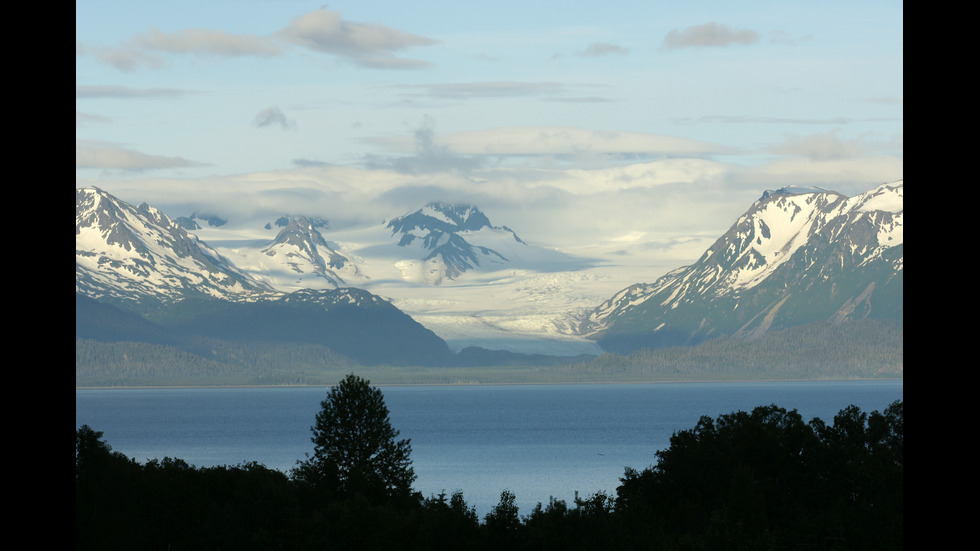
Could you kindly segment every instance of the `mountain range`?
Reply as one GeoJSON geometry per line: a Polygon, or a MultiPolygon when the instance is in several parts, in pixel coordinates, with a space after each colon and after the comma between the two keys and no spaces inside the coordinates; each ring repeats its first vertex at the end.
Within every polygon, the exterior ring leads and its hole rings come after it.
{"type": "Polygon", "coordinates": [[[595,338],[608,351],[627,351],[673,345],[693,345],[718,336],[758,337],[770,331],[817,322],[839,323],[865,319],[903,321],[904,248],[903,239],[903,181],[897,181],[851,198],[830,191],[787,188],[766,192],[694,264],[671,271],[652,283],[631,285],[589,313],[579,329],[595,338]]]}
{"type": "Polygon", "coordinates": [[[255,295],[275,291],[272,287],[258,281],[232,264],[211,247],[186,231],[182,225],[146,203],[134,206],[96,189],[76,189],[76,292],[113,304],[138,309],[151,308],[156,304],[166,304],[197,296],[224,299],[243,300],[255,295]]]}
{"type": "Polygon", "coordinates": [[[435,202],[355,233],[332,232],[326,219],[286,215],[235,234],[231,222],[209,214],[172,218],[146,203],[134,206],[96,188],[76,189],[76,341],[104,343],[137,342],[176,347],[189,354],[232,341],[253,349],[256,343],[302,343],[363,365],[476,365],[556,361],[541,355],[520,354],[520,339],[552,342],[566,359],[578,353],[631,352],[668,346],[693,346],[722,336],[750,340],[785,329],[814,324],[838,324],[861,320],[903,323],[903,182],[898,180],[850,198],[828,190],[785,188],[765,192],[694,264],[672,270],[650,283],[635,283],[602,300],[589,287],[601,269],[594,262],[527,242],[506,226],[495,226],[476,206],[435,202]],[[465,299],[472,296],[486,297],[478,304],[465,299]]]}

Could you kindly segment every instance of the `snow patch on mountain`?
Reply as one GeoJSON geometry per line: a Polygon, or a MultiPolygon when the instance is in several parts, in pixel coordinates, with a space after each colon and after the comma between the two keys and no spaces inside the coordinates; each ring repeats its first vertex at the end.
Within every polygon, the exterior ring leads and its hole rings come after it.
{"type": "MultiPolygon", "coordinates": [[[[577,354],[585,350],[597,351],[596,345],[575,333],[574,323],[583,313],[626,283],[639,279],[652,268],[648,261],[621,266],[599,265],[595,260],[571,255],[524,241],[507,226],[494,227],[476,207],[437,208],[431,204],[411,214],[420,213],[413,224],[404,226],[405,232],[392,232],[391,220],[372,225],[338,228],[316,227],[331,249],[348,260],[344,267],[356,267],[356,271],[336,271],[345,286],[362,288],[383,297],[446,340],[455,349],[471,345],[541,353],[577,354]],[[427,238],[441,247],[469,245],[479,263],[448,278],[445,258],[422,246],[427,238]],[[404,235],[411,235],[413,244],[405,247],[399,244],[404,235]]],[[[272,242],[276,228],[264,229],[262,223],[232,220],[222,228],[203,228],[196,232],[239,266],[275,288],[290,291],[301,288],[332,289],[334,285],[329,279],[317,276],[308,270],[301,274],[261,252],[272,242]]]]}
{"type": "Polygon", "coordinates": [[[752,287],[764,280],[784,262],[790,258],[796,250],[807,243],[811,235],[827,222],[821,214],[833,203],[843,201],[844,197],[826,192],[816,193],[810,192],[801,194],[772,194],[759,201],[756,206],[738,220],[735,233],[728,241],[725,255],[729,257],[734,270],[721,281],[721,285],[733,291],[752,287]]]}
{"type": "Polygon", "coordinates": [[[174,301],[190,294],[201,294],[214,297],[246,299],[250,295],[273,290],[247,275],[213,249],[159,210],[144,203],[136,207],[120,201],[96,188],[76,189],[76,291],[87,292],[90,296],[128,303],[147,298],[159,301],[174,301]]]}
{"type": "MultiPolygon", "coordinates": [[[[696,303],[703,304],[722,297],[732,299],[733,308],[738,308],[738,297],[766,281],[804,247],[817,247],[802,258],[809,258],[810,265],[807,270],[817,270],[813,277],[833,271],[832,267],[815,263],[832,261],[818,253],[824,247],[843,247],[858,268],[876,262],[891,249],[903,243],[903,180],[877,186],[871,191],[849,198],[832,191],[790,188],[768,191],[721,237],[708,249],[696,263],[670,272],[651,284],[634,284],[620,291],[587,314],[580,326],[584,333],[595,333],[607,327],[610,321],[625,316],[656,296],[659,307],[669,311],[696,303]]],[[[897,272],[903,269],[903,256],[888,253],[892,269],[897,272]]],[[[833,260],[839,270],[846,259],[833,260]]],[[[779,307],[777,303],[767,315],[773,316],[779,307]]]]}

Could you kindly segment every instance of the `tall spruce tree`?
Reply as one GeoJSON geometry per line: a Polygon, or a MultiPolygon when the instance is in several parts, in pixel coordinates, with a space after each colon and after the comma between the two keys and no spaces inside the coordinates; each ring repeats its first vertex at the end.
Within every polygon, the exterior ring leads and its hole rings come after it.
{"type": "Polygon", "coordinates": [[[312,427],[314,452],[294,470],[294,477],[341,497],[349,498],[360,495],[374,502],[393,499],[404,499],[412,496],[412,484],[416,478],[411,463],[411,447],[409,439],[396,440],[400,432],[392,427],[382,391],[371,386],[367,379],[351,374],[329,390],[312,427]]]}

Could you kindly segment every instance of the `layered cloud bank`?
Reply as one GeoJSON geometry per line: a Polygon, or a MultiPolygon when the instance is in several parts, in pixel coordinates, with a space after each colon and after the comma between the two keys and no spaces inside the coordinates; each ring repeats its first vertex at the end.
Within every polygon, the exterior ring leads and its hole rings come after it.
{"type": "Polygon", "coordinates": [[[85,3],[76,9],[76,186],[98,186],[129,202],[151,202],[175,216],[208,211],[237,224],[285,214],[326,218],[335,229],[379,223],[433,201],[468,202],[537,243],[615,262],[656,260],[666,266],[689,260],[765,189],[788,185],[819,186],[851,195],[902,176],[902,7],[834,5],[778,7],[753,1],[692,12],[631,4],[629,17],[600,4],[570,10],[558,3],[490,3],[477,11],[451,2],[432,4],[428,10],[397,4],[380,7],[344,2],[320,9],[277,3],[176,2],[166,5],[85,3]]]}

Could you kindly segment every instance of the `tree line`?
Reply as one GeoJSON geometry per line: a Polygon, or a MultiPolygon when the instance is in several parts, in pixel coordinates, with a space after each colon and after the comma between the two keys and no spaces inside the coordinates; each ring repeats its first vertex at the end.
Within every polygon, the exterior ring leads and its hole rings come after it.
{"type": "Polygon", "coordinates": [[[569,502],[553,499],[521,515],[511,490],[503,490],[499,502],[481,519],[460,492],[425,497],[413,490],[412,443],[391,426],[382,392],[353,373],[329,390],[311,429],[314,452],[287,474],[256,463],[198,468],[176,458],[155,459],[141,464],[112,449],[99,432],[86,425],[76,428],[75,501],[76,549],[216,549],[386,549],[537,550],[560,549],[689,550],[712,549],[887,550],[903,548],[903,401],[896,401],[881,412],[866,413],[853,405],[840,411],[830,425],[817,418],[806,423],[797,412],[772,405],[699,420],[695,427],[674,433],[667,449],[656,452],[656,464],[640,471],[627,467],[614,494],[601,492],[569,502]]]}
{"type": "Polygon", "coordinates": [[[236,342],[202,337],[186,338],[180,346],[130,341],[108,342],[76,338],[76,387],[204,385],[305,385],[330,384],[352,370],[369,371],[385,383],[445,384],[463,381],[498,382],[587,382],[648,381],[900,378],[903,372],[903,329],[900,323],[866,320],[837,325],[813,324],[779,331],[750,340],[739,337],[720,337],[695,346],[681,346],[639,350],[628,354],[606,353],[597,357],[540,356],[470,348],[459,352],[455,366],[364,366],[322,345],[263,341],[236,342]]]}
{"type": "Polygon", "coordinates": [[[870,320],[861,320],[842,324],[814,323],[781,330],[752,339],[732,336],[711,339],[694,346],[674,346],[637,350],[627,354],[607,353],[593,360],[566,366],[565,371],[583,378],[590,375],[598,379],[667,380],[800,379],[898,378],[903,375],[903,325],[897,322],[870,320]]]}

